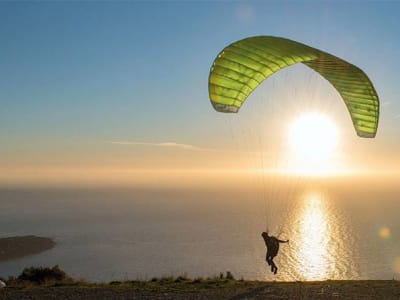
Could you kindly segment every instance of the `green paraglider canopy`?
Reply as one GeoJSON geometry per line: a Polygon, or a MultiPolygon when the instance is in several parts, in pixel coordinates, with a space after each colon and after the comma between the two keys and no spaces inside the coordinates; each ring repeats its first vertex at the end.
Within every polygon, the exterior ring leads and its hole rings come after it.
{"type": "Polygon", "coordinates": [[[244,39],[231,44],[221,51],[215,60],[211,68],[209,78],[209,96],[213,106],[218,112],[236,113],[253,90],[266,79],[276,72],[286,67],[299,63],[304,64],[317,72],[332,84],[341,96],[346,105],[358,136],[368,138],[375,137],[379,119],[379,98],[368,76],[359,68],[339,58],[327,53],[298,42],[283,38],[268,36],[258,36],[244,39]]]}

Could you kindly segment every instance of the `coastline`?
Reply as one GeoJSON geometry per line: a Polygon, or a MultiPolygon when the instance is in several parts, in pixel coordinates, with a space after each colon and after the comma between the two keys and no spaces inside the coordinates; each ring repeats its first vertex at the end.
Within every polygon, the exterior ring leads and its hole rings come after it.
{"type": "Polygon", "coordinates": [[[53,248],[56,244],[54,240],[50,238],[31,235],[25,236],[14,236],[10,237],[0,238],[0,263],[6,261],[20,258],[40,253],[53,248]]]}

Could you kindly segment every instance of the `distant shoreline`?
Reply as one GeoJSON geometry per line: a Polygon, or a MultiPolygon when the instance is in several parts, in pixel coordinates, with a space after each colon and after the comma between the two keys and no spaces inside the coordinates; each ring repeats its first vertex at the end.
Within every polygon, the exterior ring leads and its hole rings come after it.
{"type": "Polygon", "coordinates": [[[0,238],[0,262],[16,259],[40,253],[53,248],[57,244],[51,238],[30,235],[26,236],[14,236],[10,237],[0,238]]]}

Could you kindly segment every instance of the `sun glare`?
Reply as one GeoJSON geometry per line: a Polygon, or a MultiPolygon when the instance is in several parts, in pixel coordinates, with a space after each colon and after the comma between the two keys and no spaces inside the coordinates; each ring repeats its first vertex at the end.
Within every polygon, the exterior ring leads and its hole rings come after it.
{"type": "Polygon", "coordinates": [[[307,173],[331,173],[335,167],[334,158],[334,154],[338,144],[338,135],[336,126],[327,116],[317,113],[308,113],[301,116],[292,123],[289,129],[289,142],[292,154],[292,158],[295,162],[293,164],[292,169],[296,169],[303,173],[305,169],[307,173]]]}
{"type": "Polygon", "coordinates": [[[289,141],[292,147],[292,149],[304,159],[311,161],[323,161],[330,158],[338,143],[338,139],[336,127],[330,119],[324,115],[315,113],[310,113],[302,116],[295,120],[290,127],[289,136],[289,141]]]}

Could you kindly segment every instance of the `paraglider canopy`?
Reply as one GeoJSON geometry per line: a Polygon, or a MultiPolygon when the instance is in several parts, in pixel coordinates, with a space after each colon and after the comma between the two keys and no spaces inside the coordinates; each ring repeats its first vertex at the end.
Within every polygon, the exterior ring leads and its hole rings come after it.
{"type": "Polygon", "coordinates": [[[370,138],[375,137],[377,131],[379,118],[379,99],[374,87],[366,74],[359,68],[341,59],[330,54],[295,41],[279,37],[265,36],[257,36],[244,39],[233,43],[222,50],[218,55],[211,68],[209,76],[209,97],[214,108],[219,112],[236,113],[250,94],[266,79],[276,72],[284,68],[298,63],[302,63],[317,72],[324,78],[331,83],[341,96],[350,114],[355,129],[359,137],[370,138]]]}

